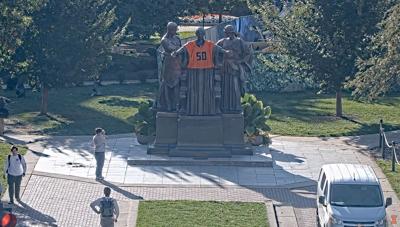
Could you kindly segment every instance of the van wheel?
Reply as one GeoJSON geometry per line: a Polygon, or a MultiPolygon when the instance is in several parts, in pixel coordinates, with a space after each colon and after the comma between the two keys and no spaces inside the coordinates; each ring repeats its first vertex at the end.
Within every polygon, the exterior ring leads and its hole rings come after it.
{"type": "Polygon", "coordinates": [[[318,209],[316,209],[316,219],[317,227],[321,227],[321,226],[318,213],[318,209]]]}

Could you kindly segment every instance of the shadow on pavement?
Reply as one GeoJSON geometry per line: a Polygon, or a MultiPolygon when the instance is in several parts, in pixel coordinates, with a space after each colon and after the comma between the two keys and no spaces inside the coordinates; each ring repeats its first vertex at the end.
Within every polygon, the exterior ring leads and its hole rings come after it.
{"type": "Polygon", "coordinates": [[[56,224],[56,220],[52,217],[48,215],[44,214],[37,210],[31,207],[27,204],[21,201],[19,201],[20,206],[17,205],[13,210],[13,213],[17,215],[18,225],[19,226],[33,226],[37,225],[38,226],[42,225],[49,226],[59,226],[56,224]],[[25,222],[30,221],[27,223],[25,222]]]}
{"type": "Polygon", "coordinates": [[[112,189],[112,191],[122,194],[124,196],[129,199],[136,200],[143,200],[143,197],[139,196],[136,195],[128,191],[124,190],[116,185],[112,183],[105,180],[99,180],[100,183],[112,189]]]}

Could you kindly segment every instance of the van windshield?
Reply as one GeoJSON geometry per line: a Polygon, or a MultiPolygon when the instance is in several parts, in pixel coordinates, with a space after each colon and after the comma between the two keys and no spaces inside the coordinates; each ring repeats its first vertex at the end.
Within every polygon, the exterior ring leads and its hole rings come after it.
{"type": "Polygon", "coordinates": [[[383,201],[380,188],[378,185],[368,185],[346,184],[333,184],[331,189],[330,198],[330,204],[335,206],[356,207],[378,207],[383,206],[383,201]]]}

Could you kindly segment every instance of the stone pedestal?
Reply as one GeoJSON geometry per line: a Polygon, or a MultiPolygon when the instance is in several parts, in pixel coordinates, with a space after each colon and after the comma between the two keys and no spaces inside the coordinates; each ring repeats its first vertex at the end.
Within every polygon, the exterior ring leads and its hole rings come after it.
{"type": "Polygon", "coordinates": [[[227,157],[231,156],[230,152],[225,149],[223,145],[223,124],[221,116],[179,116],[178,121],[178,132],[177,147],[169,152],[169,156],[190,157],[227,157]]]}
{"type": "Polygon", "coordinates": [[[230,150],[232,155],[252,155],[253,153],[251,146],[245,146],[244,139],[244,119],[243,114],[222,114],[223,124],[223,139],[224,137],[223,143],[225,148],[230,150]]]}
{"type": "Polygon", "coordinates": [[[177,113],[162,112],[158,112],[156,116],[156,137],[155,141],[153,145],[149,146],[148,151],[149,154],[168,154],[169,150],[176,147],[177,139],[177,120],[178,118],[177,113]]]}
{"type": "Polygon", "coordinates": [[[253,155],[252,148],[244,145],[244,119],[242,114],[226,114],[211,116],[194,116],[178,115],[175,113],[166,113],[158,112],[157,119],[156,139],[154,145],[150,146],[148,150],[148,154],[166,154],[175,157],[196,157],[200,158],[217,157],[231,157],[231,155],[253,155]]]}

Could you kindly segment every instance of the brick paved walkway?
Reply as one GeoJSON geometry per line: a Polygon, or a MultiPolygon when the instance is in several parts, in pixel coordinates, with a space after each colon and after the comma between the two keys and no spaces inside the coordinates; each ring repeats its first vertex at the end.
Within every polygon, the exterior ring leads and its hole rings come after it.
{"type": "MultiPolygon", "coordinates": [[[[104,185],[92,182],[57,178],[42,176],[32,175],[27,187],[22,197],[26,207],[17,208],[16,212],[25,225],[60,226],[80,226],[84,227],[95,226],[98,224],[98,217],[89,209],[89,203],[101,195],[104,185]]],[[[104,183],[113,189],[112,196],[117,199],[120,203],[131,201],[139,196],[146,200],[181,200],[226,201],[263,202],[267,200],[272,200],[276,203],[289,204],[294,205],[296,216],[299,216],[299,226],[313,226],[313,219],[307,218],[312,216],[315,212],[313,208],[315,203],[314,196],[314,187],[308,187],[294,190],[278,188],[251,188],[230,186],[225,188],[219,187],[166,187],[160,186],[142,187],[138,186],[134,187],[119,187],[110,183],[104,183]]],[[[120,209],[127,209],[126,205],[120,209]]],[[[118,223],[122,226],[126,223],[118,223]]]]}

